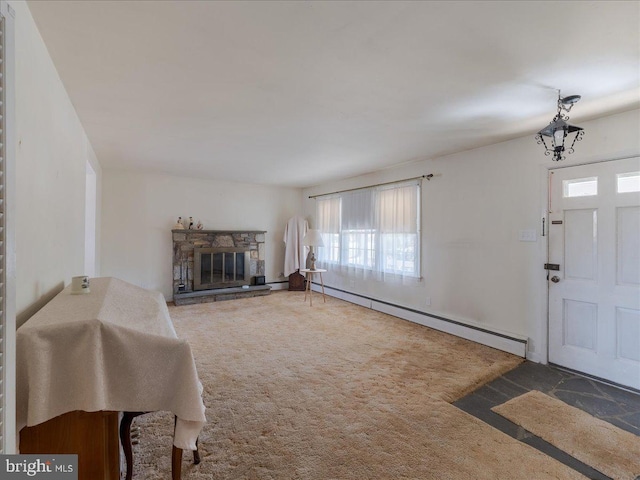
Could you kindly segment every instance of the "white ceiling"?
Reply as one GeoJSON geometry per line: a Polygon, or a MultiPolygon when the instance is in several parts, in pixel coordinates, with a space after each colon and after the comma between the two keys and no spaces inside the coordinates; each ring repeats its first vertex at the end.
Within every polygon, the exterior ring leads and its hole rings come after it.
{"type": "Polygon", "coordinates": [[[532,135],[550,121],[556,110],[557,88],[565,95],[580,94],[584,98],[571,112],[573,122],[638,107],[640,100],[640,1],[577,2],[573,1],[319,2],[103,1],[65,2],[48,0],[27,2],[103,168],[122,168],[255,183],[301,187],[382,169],[388,166],[456,152],[525,135],[532,135]]]}

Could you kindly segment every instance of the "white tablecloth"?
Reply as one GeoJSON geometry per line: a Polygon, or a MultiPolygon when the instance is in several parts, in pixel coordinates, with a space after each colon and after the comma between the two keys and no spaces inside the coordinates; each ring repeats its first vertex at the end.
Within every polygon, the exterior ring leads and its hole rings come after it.
{"type": "Polygon", "coordinates": [[[174,439],[177,448],[196,450],[195,442],[206,420],[201,386],[189,343],[177,337],[162,294],[144,289],[114,278],[92,278],[89,294],[71,295],[70,285],[17,330],[17,421],[18,431],[25,426],[33,426],[70,411],[170,411],[178,417],[174,439]]]}

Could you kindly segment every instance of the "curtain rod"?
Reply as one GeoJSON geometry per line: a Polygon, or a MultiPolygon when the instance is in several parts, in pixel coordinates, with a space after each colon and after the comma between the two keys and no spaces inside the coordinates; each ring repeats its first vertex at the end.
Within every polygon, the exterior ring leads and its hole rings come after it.
{"type": "Polygon", "coordinates": [[[314,195],[310,195],[308,198],[310,199],[318,197],[330,195],[347,192],[360,190],[393,184],[400,183],[412,180],[423,179],[431,180],[435,176],[439,176],[442,174],[428,174],[415,177],[408,178],[406,179],[380,183],[364,187],[352,188],[333,192],[314,195]]]}

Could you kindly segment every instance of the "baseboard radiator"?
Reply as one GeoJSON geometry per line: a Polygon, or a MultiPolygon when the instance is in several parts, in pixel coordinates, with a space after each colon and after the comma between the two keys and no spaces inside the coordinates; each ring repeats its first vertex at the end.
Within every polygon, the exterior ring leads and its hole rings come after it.
{"type": "MultiPolygon", "coordinates": [[[[325,285],[325,294],[374,310],[463,338],[525,358],[527,350],[527,338],[494,331],[486,328],[468,324],[455,320],[401,306],[327,286],[325,285]]],[[[313,292],[321,292],[321,286],[313,282],[312,286],[313,292]]]]}

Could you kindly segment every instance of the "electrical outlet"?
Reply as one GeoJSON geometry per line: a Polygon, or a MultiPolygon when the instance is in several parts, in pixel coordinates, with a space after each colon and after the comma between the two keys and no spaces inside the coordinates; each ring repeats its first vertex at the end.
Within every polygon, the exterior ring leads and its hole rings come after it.
{"type": "Polygon", "coordinates": [[[425,300],[425,304],[426,306],[430,306],[431,304],[431,299],[430,297],[426,297],[425,300]]]}

